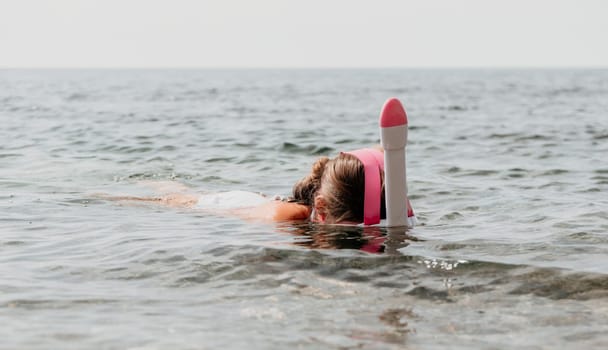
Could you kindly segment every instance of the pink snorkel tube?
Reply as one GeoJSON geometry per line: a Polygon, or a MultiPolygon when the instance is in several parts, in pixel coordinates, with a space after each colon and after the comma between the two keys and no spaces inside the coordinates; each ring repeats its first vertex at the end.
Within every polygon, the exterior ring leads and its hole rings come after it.
{"type": "Polygon", "coordinates": [[[387,227],[413,226],[415,219],[409,220],[410,212],[413,219],[415,218],[407,197],[406,162],[405,148],[407,143],[407,115],[400,101],[394,97],[385,102],[379,120],[381,131],[381,143],[384,149],[385,171],[385,184],[387,215],[387,227]]]}
{"type": "Polygon", "coordinates": [[[364,225],[375,225],[381,222],[381,193],[382,189],[381,178],[381,172],[385,170],[385,191],[387,220],[385,226],[390,227],[413,227],[416,222],[415,216],[407,197],[405,146],[407,142],[407,118],[404,108],[398,99],[392,98],[385,103],[380,116],[381,142],[384,149],[384,155],[381,151],[374,149],[363,149],[345,152],[358,158],[364,165],[365,186],[364,201],[364,225]]]}

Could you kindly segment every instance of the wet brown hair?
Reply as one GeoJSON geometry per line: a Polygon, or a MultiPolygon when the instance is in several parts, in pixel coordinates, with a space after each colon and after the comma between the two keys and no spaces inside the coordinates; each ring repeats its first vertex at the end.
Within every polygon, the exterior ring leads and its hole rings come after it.
{"type": "MultiPolygon", "coordinates": [[[[314,208],[315,198],[319,194],[323,196],[325,203],[325,210],[330,222],[342,222],[346,221],[357,222],[362,222],[364,215],[364,199],[365,181],[363,164],[355,156],[348,154],[341,154],[332,160],[326,157],[319,158],[313,165],[310,174],[295,184],[293,190],[293,197],[301,203],[314,208]]],[[[384,187],[382,183],[381,206],[381,218],[385,218],[386,214],[384,195],[384,187]]]]}
{"type": "Polygon", "coordinates": [[[310,174],[305,177],[296,183],[293,188],[293,196],[296,201],[302,204],[312,207],[314,202],[314,197],[321,184],[321,178],[323,175],[326,165],[331,160],[327,157],[321,157],[312,166],[310,174]]]}

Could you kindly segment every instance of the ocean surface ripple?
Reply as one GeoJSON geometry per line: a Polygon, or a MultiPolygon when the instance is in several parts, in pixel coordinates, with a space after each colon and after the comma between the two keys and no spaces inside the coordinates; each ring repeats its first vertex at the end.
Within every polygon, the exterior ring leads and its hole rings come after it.
{"type": "Polygon", "coordinates": [[[0,70],[0,323],[0,349],[100,349],[301,348],[428,349],[513,348],[607,349],[608,345],[608,152],[608,70],[315,70],[0,70]],[[410,124],[407,154],[409,193],[421,225],[406,232],[381,228],[330,227],[303,223],[263,224],[201,212],[103,200],[98,194],[153,195],[157,192],[145,184],[183,184],[193,192],[241,190],[288,195],[294,182],[306,174],[315,158],[379,143],[377,117],[384,100],[394,96],[404,101],[410,124]]]}

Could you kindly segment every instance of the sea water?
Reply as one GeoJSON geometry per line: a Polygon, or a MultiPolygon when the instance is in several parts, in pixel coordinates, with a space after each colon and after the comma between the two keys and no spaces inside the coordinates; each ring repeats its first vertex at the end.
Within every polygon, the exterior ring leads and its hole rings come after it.
{"type": "Polygon", "coordinates": [[[441,349],[502,348],[547,349],[604,349],[608,347],[608,70],[452,70],[0,70],[0,349],[281,349],[288,348],[441,349]],[[304,223],[260,223],[193,210],[103,200],[98,194],[152,196],[182,184],[192,193],[238,190],[288,195],[294,182],[306,174],[316,158],[379,143],[378,116],[383,102],[391,96],[401,99],[409,115],[408,174],[410,199],[421,224],[410,231],[323,226],[304,223]]]}

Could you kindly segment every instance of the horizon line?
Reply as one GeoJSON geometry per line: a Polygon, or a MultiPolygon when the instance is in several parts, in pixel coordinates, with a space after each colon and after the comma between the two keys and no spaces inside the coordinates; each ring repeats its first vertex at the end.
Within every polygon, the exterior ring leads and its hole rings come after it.
{"type": "Polygon", "coordinates": [[[295,66],[160,66],[130,66],[126,65],[124,66],[0,66],[0,70],[429,70],[434,69],[441,70],[472,69],[519,70],[540,69],[552,70],[569,69],[576,70],[580,69],[597,70],[608,69],[608,65],[557,65],[553,66],[529,65],[500,65],[492,66],[488,65],[470,66],[368,66],[295,66]]]}

